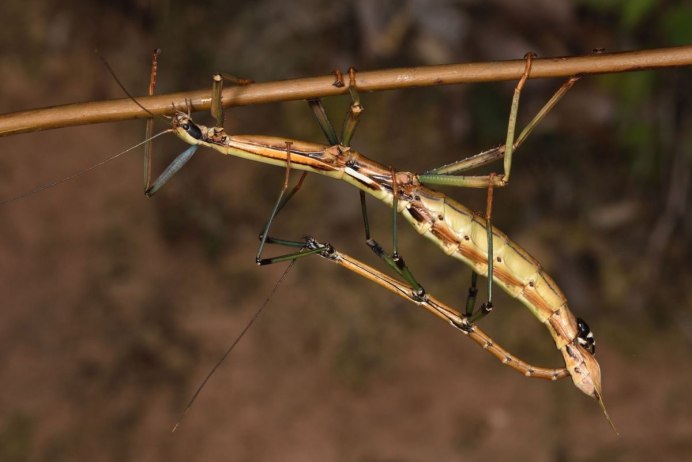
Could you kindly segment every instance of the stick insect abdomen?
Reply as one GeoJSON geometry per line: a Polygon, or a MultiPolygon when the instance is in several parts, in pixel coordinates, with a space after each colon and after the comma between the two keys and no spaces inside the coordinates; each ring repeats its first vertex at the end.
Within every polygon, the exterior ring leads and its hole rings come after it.
{"type": "MultiPolygon", "coordinates": [[[[481,275],[487,274],[488,257],[487,224],[486,220],[444,194],[431,190],[424,186],[412,186],[407,193],[413,197],[408,203],[404,215],[420,233],[437,244],[444,252],[468,265],[481,275]]],[[[549,275],[547,275],[538,262],[500,230],[492,227],[493,242],[494,280],[511,296],[520,300],[543,324],[563,308],[563,312],[570,312],[566,308],[566,298],[549,275]]],[[[565,322],[570,324],[574,321],[574,329],[570,334],[572,339],[576,337],[576,320],[572,317],[565,322]]]]}
{"type": "MultiPolygon", "coordinates": [[[[494,268],[493,280],[510,295],[523,303],[547,328],[554,340],[557,348],[562,354],[574,383],[584,393],[598,400],[602,407],[600,367],[589,350],[580,344],[577,320],[568,307],[566,298],[552,278],[542,269],[540,263],[496,227],[492,227],[494,268]]],[[[406,198],[401,200],[402,213],[418,232],[438,245],[444,252],[468,265],[481,275],[487,274],[488,256],[487,221],[447,196],[419,184],[415,175],[398,172],[398,176],[410,178],[409,184],[400,185],[406,198]]]]}

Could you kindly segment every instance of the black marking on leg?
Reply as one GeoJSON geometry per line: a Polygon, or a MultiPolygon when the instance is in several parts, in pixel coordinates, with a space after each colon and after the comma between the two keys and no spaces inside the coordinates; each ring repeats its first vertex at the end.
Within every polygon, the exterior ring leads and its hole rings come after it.
{"type": "Polygon", "coordinates": [[[370,248],[377,256],[381,257],[384,255],[384,251],[382,247],[374,240],[373,239],[369,239],[365,242],[370,248]]]}
{"type": "Polygon", "coordinates": [[[473,332],[475,329],[474,325],[471,323],[465,318],[462,318],[458,321],[454,319],[450,321],[452,325],[460,330],[465,334],[467,335],[473,332]]]}

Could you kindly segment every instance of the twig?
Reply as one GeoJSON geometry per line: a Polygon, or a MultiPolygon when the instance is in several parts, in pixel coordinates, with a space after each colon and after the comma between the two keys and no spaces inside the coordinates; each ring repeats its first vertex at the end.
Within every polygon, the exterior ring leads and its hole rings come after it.
{"type": "MultiPolygon", "coordinates": [[[[524,59],[498,62],[458,64],[358,72],[358,90],[363,91],[375,91],[451,84],[513,80],[520,78],[525,66],[524,59]]],[[[566,77],[577,74],[590,74],[624,72],[692,65],[692,45],[672,48],[616,53],[604,53],[578,57],[537,59],[533,62],[530,78],[566,77]]],[[[128,99],[113,100],[65,105],[0,115],[0,136],[4,136],[63,127],[151,117],[147,113],[128,99]]],[[[333,76],[324,76],[274,82],[260,83],[226,88],[223,92],[223,107],[315,98],[348,93],[348,85],[337,87],[333,76]]],[[[138,98],[139,102],[152,113],[159,115],[170,114],[174,107],[184,108],[187,100],[195,111],[209,109],[211,102],[211,88],[199,90],[138,98]]]]}

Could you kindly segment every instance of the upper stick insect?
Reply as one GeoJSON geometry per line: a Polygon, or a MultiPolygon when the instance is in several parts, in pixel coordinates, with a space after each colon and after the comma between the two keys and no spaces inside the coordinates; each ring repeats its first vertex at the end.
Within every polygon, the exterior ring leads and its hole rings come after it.
{"type": "MultiPolygon", "coordinates": [[[[349,90],[352,102],[339,139],[319,100],[308,101],[330,145],[325,145],[276,137],[255,135],[227,135],[222,127],[221,90],[223,79],[219,74],[214,77],[212,111],[218,126],[209,127],[193,123],[189,113],[177,111],[170,120],[171,131],[191,146],[171,163],[146,191],[146,196],[152,196],[192,157],[201,145],[225,154],[284,167],[286,176],[277,201],[261,234],[256,260],[259,265],[293,260],[325,251],[323,247],[306,248],[306,242],[271,238],[268,233],[274,217],[300,188],[308,171],[346,181],[360,190],[366,240],[369,247],[406,281],[412,291],[411,298],[423,302],[428,301],[427,294],[398,253],[396,215],[401,214],[421,234],[435,243],[447,254],[467,264],[474,271],[466,313],[467,322],[474,323],[492,310],[492,282],[524,304],[547,327],[564,359],[568,371],[577,387],[598,402],[612,427],[602,397],[600,366],[594,358],[595,340],[587,324],[570,312],[564,295],[538,262],[491,223],[492,189],[505,186],[509,180],[513,154],[537,125],[580,77],[570,77],[515,138],[515,131],[520,95],[531,69],[532,54],[527,54],[525,71],[515,88],[511,106],[505,144],[459,161],[418,174],[396,171],[370,159],[350,148],[350,143],[362,109],[357,91],[355,70],[349,70],[349,90]],[[365,199],[365,192],[393,207],[393,249],[390,255],[371,237],[365,199]],[[484,219],[444,194],[428,188],[424,184],[480,188],[488,188],[488,205],[484,219]],[[459,174],[504,157],[503,174],[465,176],[459,174]],[[488,276],[488,301],[475,311],[476,273],[488,276]],[[278,244],[301,249],[296,252],[271,258],[261,258],[265,243],[278,244]],[[290,169],[303,170],[303,174],[295,187],[287,194],[290,169]]],[[[335,85],[343,85],[343,78],[337,73],[335,85]]]]}

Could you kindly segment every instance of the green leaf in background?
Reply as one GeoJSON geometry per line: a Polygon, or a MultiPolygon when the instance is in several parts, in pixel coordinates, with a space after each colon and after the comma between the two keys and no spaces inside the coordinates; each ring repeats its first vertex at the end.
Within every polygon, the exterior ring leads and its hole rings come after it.
{"type": "Polygon", "coordinates": [[[666,40],[668,45],[684,45],[692,43],[692,6],[688,5],[681,5],[671,8],[664,14],[660,22],[661,33],[666,40]]]}

